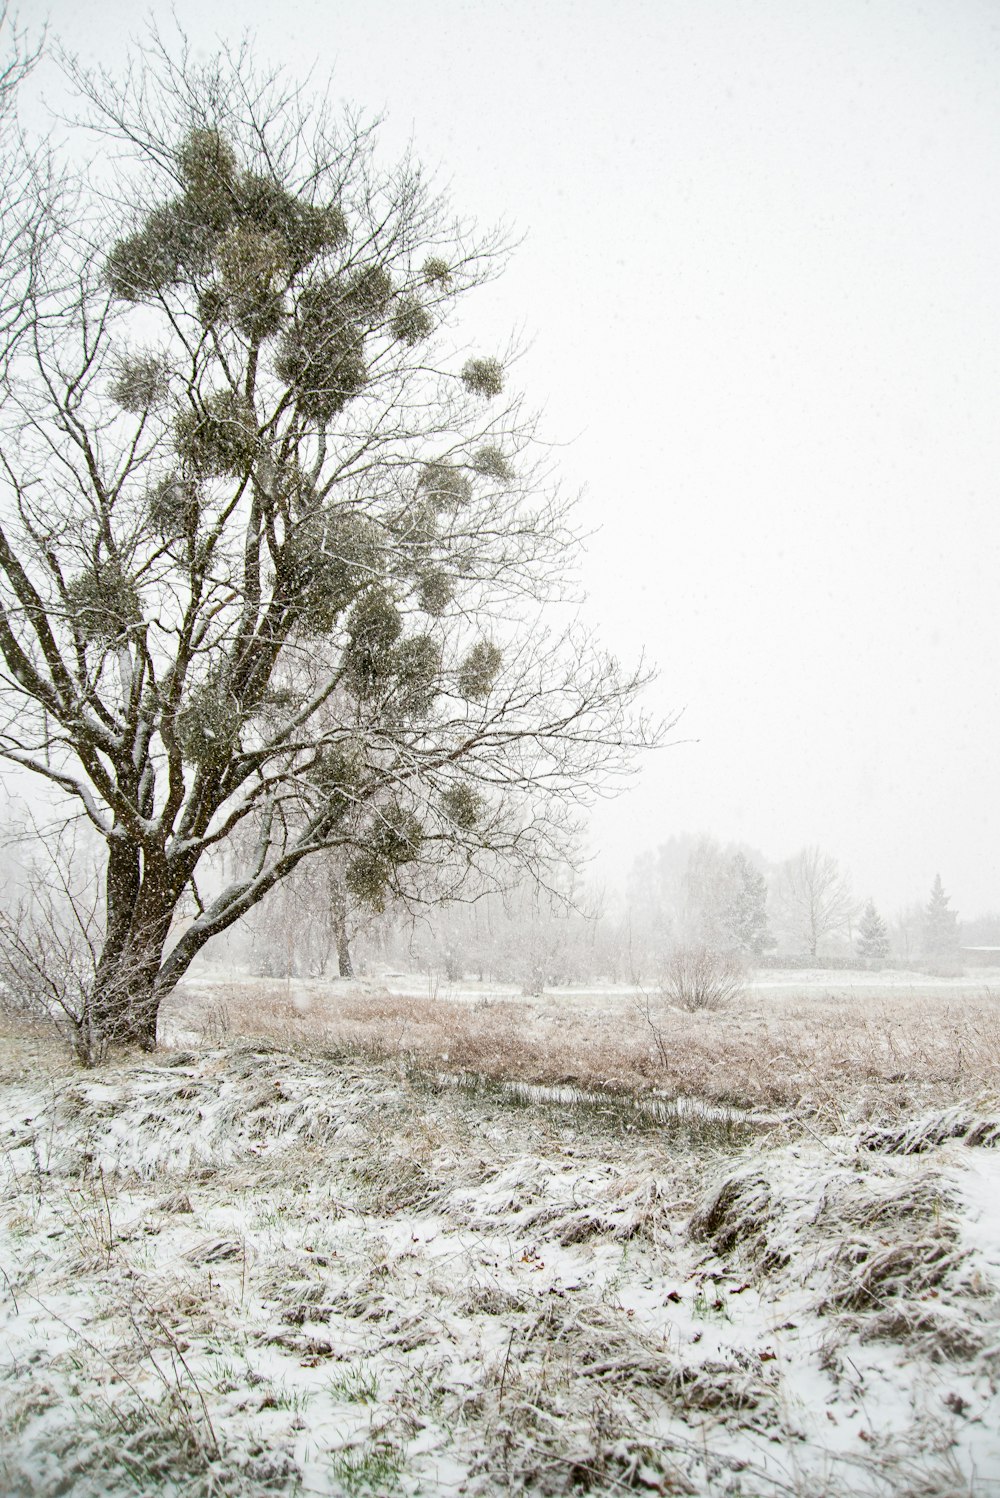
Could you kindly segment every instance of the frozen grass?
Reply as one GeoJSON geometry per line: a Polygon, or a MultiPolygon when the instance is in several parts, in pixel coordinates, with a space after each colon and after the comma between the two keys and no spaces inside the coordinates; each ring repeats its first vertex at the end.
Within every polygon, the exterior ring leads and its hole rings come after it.
{"type": "Polygon", "coordinates": [[[720,1016],[655,1012],[672,1037],[664,1067],[633,997],[476,1001],[265,985],[207,985],[182,995],[167,1018],[180,1047],[81,1073],[39,1034],[7,1028],[0,1088],[0,1491],[12,1498],[117,1495],[438,1495],[685,1493],[715,1498],[994,1497],[1000,1489],[1000,1111],[987,1086],[997,1027],[989,997],[870,1001],[752,997],[720,1016]]]}
{"type": "Polygon", "coordinates": [[[159,1064],[8,1086],[4,1122],[5,1391],[0,1469],[4,1493],[260,1493],[521,1492],[860,1493],[996,1491],[996,1265],[962,1228],[966,1158],[998,1185],[1000,1154],[953,1137],[938,1145],[933,1162],[840,1136],[741,1156],[643,1132],[577,1127],[573,1115],[414,1086],[391,1068],[306,1061],[238,1046],[159,1064]]]}
{"type": "Polygon", "coordinates": [[[860,997],[848,991],[820,987],[804,994],[781,988],[747,991],[725,1011],[692,1014],[631,992],[552,994],[539,999],[399,995],[336,984],[246,980],[191,984],[180,991],[165,1015],[166,1031],[202,1041],[245,1035],[267,1036],[282,1046],[343,1051],[506,1084],[513,1082],[598,1092],[698,1099],[705,1104],[766,1113],[792,1112],[825,1128],[842,1129],[864,1119],[890,1123],[915,1111],[962,1100],[992,1086],[1000,1071],[1000,998],[986,989],[917,995],[880,989],[860,997]]]}

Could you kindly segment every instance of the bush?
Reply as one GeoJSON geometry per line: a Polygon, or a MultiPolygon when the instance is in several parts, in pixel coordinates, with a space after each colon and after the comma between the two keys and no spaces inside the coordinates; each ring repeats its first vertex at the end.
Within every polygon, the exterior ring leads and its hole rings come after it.
{"type": "Polygon", "coordinates": [[[661,974],[660,987],[663,998],[686,1010],[715,1010],[725,1007],[743,991],[746,975],[742,960],[737,954],[717,951],[703,946],[676,948],[670,955],[661,974]]]}

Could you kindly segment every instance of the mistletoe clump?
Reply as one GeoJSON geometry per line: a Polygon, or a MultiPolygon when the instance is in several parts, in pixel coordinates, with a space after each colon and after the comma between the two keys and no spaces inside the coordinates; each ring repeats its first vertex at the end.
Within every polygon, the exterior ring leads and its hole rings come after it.
{"type": "Polygon", "coordinates": [[[359,699],[370,698],[379,693],[387,694],[396,713],[411,717],[422,717],[429,711],[440,688],[441,666],[441,646],[428,634],[419,634],[403,638],[403,624],[395,605],[382,589],[368,589],[354,604],[348,622],[348,643],[345,656],[347,683],[359,699]]]}
{"type": "Polygon", "coordinates": [[[363,698],[374,694],[393,673],[395,661],[394,650],[402,632],[402,621],[391,599],[381,589],[370,589],[359,598],[352,608],[348,626],[348,641],[346,656],[348,680],[356,695],[363,698]]]}
{"type": "Polygon", "coordinates": [[[345,881],[349,893],[360,903],[377,912],[384,911],[387,892],[398,867],[419,857],[424,837],[422,825],[415,816],[394,802],[379,812],[378,821],[371,831],[368,848],[354,857],[347,866],[345,881]]]}
{"type": "MultiPolygon", "coordinates": [[[[278,234],[265,232],[240,224],[229,229],[221,236],[217,253],[221,282],[214,294],[217,301],[205,303],[212,323],[223,315],[250,340],[259,342],[279,332],[284,316],[284,294],[290,274],[287,242],[278,234]]],[[[205,296],[213,295],[206,289],[205,296]]]]}
{"type": "Polygon", "coordinates": [[[350,277],[345,288],[344,298],[353,315],[370,326],[377,323],[385,314],[393,294],[393,282],[389,271],[381,265],[373,265],[359,270],[350,277]]]}
{"type": "Polygon", "coordinates": [[[384,913],[387,888],[392,875],[392,867],[384,860],[369,852],[357,854],[348,864],[345,873],[345,885],[348,892],[359,904],[377,913],[384,913]]]}
{"type": "Polygon", "coordinates": [[[297,304],[294,324],[283,336],[275,366],[276,374],[293,390],[298,409],[307,420],[324,423],[340,412],[366,386],[367,370],[363,355],[363,336],[358,324],[350,317],[340,283],[331,279],[319,283],[303,291],[297,304]]]}
{"type": "Polygon", "coordinates": [[[416,587],[417,601],[422,611],[436,618],[444,613],[453,597],[453,582],[444,567],[429,567],[420,571],[417,576],[416,587]]]}
{"type": "Polygon", "coordinates": [[[227,759],[238,745],[242,719],[240,704],[226,683],[216,678],[203,683],[192,690],[182,711],[178,714],[175,725],[176,740],[185,759],[198,765],[227,759]]]}
{"type": "Polygon", "coordinates": [[[471,786],[466,783],[458,783],[445,789],[441,794],[440,803],[445,817],[461,831],[471,831],[478,825],[482,818],[485,807],[484,798],[471,786]]]}
{"type": "Polygon", "coordinates": [[[125,636],[128,630],[141,621],[141,605],[138,590],[134,581],[117,561],[106,560],[87,570],[68,583],[67,590],[67,605],[72,626],[86,643],[111,643],[125,636]]]}
{"type": "Polygon", "coordinates": [[[422,268],[422,272],[425,282],[429,285],[436,285],[443,288],[450,284],[452,277],[452,273],[447,261],[440,257],[432,256],[426,259],[422,268]]]}
{"type": "Polygon", "coordinates": [[[298,274],[326,251],[336,247],[346,237],[347,225],[339,205],[321,206],[296,198],[271,177],[246,173],[241,178],[235,195],[236,213],[240,222],[251,226],[263,235],[274,237],[281,243],[290,274],[298,274]]]}
{"type": "Polygon", "coordinates": [[[197,297],[197,311],[199,319],[205,328],[214,328],[224,319],[227,309],[227,300],[225,287],[219,282],[210,282],[199,290],[197,297]]]}
{"type": "Polygon", "coordinates": [[[419,298],[411,294],[406,294],[399,299],[394,310],[391,325],[393,336],[411,347],[429,335],[433,328],[433,321],[430,314],[419,298]]]}
{"type": "Polygon", "coordinates": [[[276,333],[283,311],[281,294],[290,280],[346,236],[346,223],[339,205],[317,205],[294,196],[272,177],[241,170],[232,146],[216,128],[204,127],[189,131],[176,153],[176,172],[182,190],[180,196],[150,213],[139,231],[114,244],[105,271],[114,296],[134,303],[157,297],[186,282],[197,288],[199,311],[209,325],[224,313],[253,342],[276,333]],[[210,287],[199,286],[214,269],[221,279],[210,287]]]}
{"type": "Polygon", "coordinates": [[[185,535],[192,535],[197,528],[200,512],[200,497],[197,483],[175,474],[164,479],[151,490],[149,497],[149,518],[153,529],[166,540],[173,540],[185,535]]]}
{"type": "Polygon", "coordinates": [[[471,647],[460,666],[458,674],[458,684],[461,695],[469,701],[482,701],[489,695],[499,675],[503,659],[502,652],[496,644],[488,640],[481,640],[471,647]]]}
{"type": "Polygon", "coordinates": [[[339,813],[358,800],[365,780],[365,760],[361,745],[352,740],[330,747],[325,747],[318,753],[309,774],[309,778],[331,810],[339,813]]]}
{"type": "Polygon", "coordinates": [[[182,412],[175,421],[175,440],[178,453],[194,473],[206,477],[242,477],[250,471],[259,448],[259,434],[252,406],[241,396],[231,391],[220,391],[208,397],[201,408],[182,412]]]}
{"type": "Polygon", "coordinates": [[[281,571],[291,597],[300,611],[301,625],[310,633],[325,634],[331,631],[342,613],[346,610],[376,573],[380,563],[379,539],[374,524],[355,513],[310,514],[294,529],[283,549],[281,571]]]}
{"type": "Polygon", "coordinates": [[[496,446],[488,445],[478,449],[474,455],[471,466],[478,474],[495,479],[501,482],[508,482],[513,475],[510,465],[500,450],[496,446]]]}
{"type": "Polygon", "coordinates": [[[461,372],[461,378],[467,389],[472,393],[480,395],[487,399],[496,397],[502,392],[504,381],[502,366],[495,358],[474,358],[467,361],[461,372]]]}
{"type": "Polygon", "coordinates": [[[234,152],[218,131],[211,129],[194,129],[185,138],[177,154],[177,169],[183,188],[182,196],[150,212],[141,231],[116,243],[108,259],[107,274],[113,295],[123,300],[138,302],[160,295],[183,281],[197,281],[209,272],[214,244],[220,232],[232,221],[233,191],[237,168],[234,152]]]}
{"type": "Polygon", "coordinates": [[[420,856],[424,835],[422,824],[414,814],[393,801],[380,812],[378,821],[370,836],[370,847],[375,853],[395,866],[416,860],[420,856]]]}
{"type": "Polygon", "coordinates": [[[168,394],[168,377],[164,361],[155,355],[139,354],[133,356],[126,356],[121,359],[117,376],[111,385],[109,393],[117,405],[131,414],[142,415],[162,404],[168,394]]]}
{"type": "Polygon", "coordinates": [[[457,467],[445,461],[427,463],[420,472],[419,489],[430,505],[438,512],[457,508],[468,502],[472,494],[472,485],[468,476],[457,467]]]}
{"type": "Polygon", "coordinates": [[[174,204],[153,210],[141,231],[120,241],[113,247],[106,266],[106,274],[112,294],[123,301],[139,302],[158,297],[183,280],[196,280],[205,275],[210,267],[213,234],[209,226],[187,215],[182,204],[174,204]]]}
{"type": "Polygon", "coordinates": [[[184,138],[177,152],[176,166],[184,191],[184,201],[196,216],[217,229],[224,228],[231,220],[238,177],[238,162],[232,146],[218,129],[211,127],[194,127],[184,138]]]}
{"type": "Polygon", "coordinates": [[[439,687],[441,660],[441,647],[428,635],[422,634],[403,639],[393,652],[393,669],[396,680],[396,705],[410,716],[422,717],[430,710],[439,687]]]}

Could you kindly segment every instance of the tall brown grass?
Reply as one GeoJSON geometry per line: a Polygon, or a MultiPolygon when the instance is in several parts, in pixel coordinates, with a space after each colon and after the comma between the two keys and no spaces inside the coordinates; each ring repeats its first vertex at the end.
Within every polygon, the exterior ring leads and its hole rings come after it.
{"type": "Polygon", "coordinates": [[[654,1092],[758,1111],[793,1110],[834,1127],[867,1118],[893,1118],[919,1107],[945,1105],[990,1091],[1000,1076],[1000,1000],[988,994],[924,996],[887,994],[874,1000],[840,996],[743,992],[723,1011],[690,1013],[651,998],[622,995],[549,995],[536,1000],[399,996],[323,984],[299,985],[294,998],[287,985],[265,979],[199,987],[195,982],[177,996],[165,1014],[166,1028],[211,1042],[255,1036],[296,1049],[349,1052],[494,1080],[631,1093],[654,1092]]]}

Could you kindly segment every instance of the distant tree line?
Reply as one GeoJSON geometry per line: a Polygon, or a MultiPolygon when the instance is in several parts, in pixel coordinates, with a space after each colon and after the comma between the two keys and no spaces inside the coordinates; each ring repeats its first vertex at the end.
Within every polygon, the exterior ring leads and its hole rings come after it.
{"type": "Polygon", "coordinates": [[[334,863],[314,865],[265,901],[249,923],[250,961],[267,972],[351,976],[356,971],[420,971],[448,984],[470,979],[516,984],[526,992],[604,979],[611,983],[640,982],[663,970],[675,953],[707,951],[736,957],[746,966],[916,967],[944,973],[960,968],[962,941],[989,944],[1000,924],[988,916],[962,929],[939,875],[924,904],[907,909],[890,924],[871,896],[858,900],[836,858],[814,845],[779,863],[769,863],[754,849],[701,836],[675,836],[636,859],[623,892],[594,888],[567,863],[547,870],[544,881],[518,880],[504,892],[466,886],[463,898],[442,903],[430,887],[422,900],[418,886],[380,911],[350,896],[334,863]]]}

